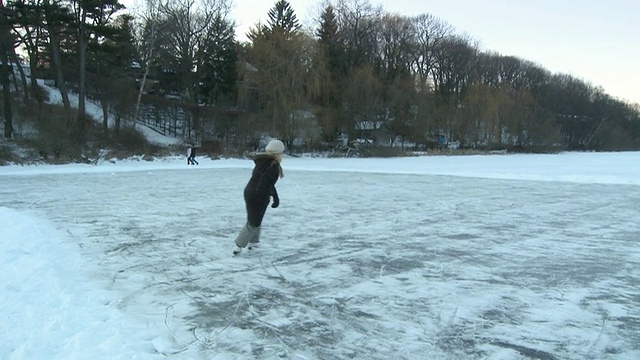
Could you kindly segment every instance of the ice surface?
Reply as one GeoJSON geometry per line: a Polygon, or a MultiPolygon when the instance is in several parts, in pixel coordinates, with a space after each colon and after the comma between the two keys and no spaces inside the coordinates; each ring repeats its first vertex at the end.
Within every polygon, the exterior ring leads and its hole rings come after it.
{"type": "Polygon", "coordinates": [[[1,359],[562,359],[640,359],[640,153],[567,153],[552,155],[453,156],[388,159],[337,159],[285,158],[285,177],[278,182],[281,207],[267,210],[260,249],[232,257],[233,240],[245,221],[242,191],[252,168],[248,160],[200,160],[200,166],[187,166],[184,159],[144,162],[128,161],[96,165],[14,166],[0,168],[0,265],[3,316],[0,351],[1,359]]]}

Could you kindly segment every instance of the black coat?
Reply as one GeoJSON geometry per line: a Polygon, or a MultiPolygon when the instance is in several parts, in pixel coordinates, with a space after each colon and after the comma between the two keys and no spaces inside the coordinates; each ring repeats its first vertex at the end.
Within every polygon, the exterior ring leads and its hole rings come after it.
{"type": "Polygon", "coordinates": [[[244,197],[247,213],[247,220],[250,225],[255,226],[260,226],[271,197],[273,196],[274,200],[273,207],[279,206],[279,200],[275,185],[281,173],[281,168],[279,163],[273,156],[266,154],[259,154],[253,158],[255,165],[251,177],[244,190],[244,197]]]}

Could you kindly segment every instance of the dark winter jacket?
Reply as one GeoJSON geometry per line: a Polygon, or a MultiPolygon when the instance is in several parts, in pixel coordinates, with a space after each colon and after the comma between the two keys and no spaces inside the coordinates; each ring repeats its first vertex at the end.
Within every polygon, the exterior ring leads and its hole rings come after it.
{"type": "Polygon", "coordinates": [[[276,190],[275,185],[282,171],[279,163],[276,158],[268,154],[258,154],[253,157],[255,165],[250,179],[244,190],[244,198],[246,206],[248,223],[254,226],[260,226],[271,197],[273,197],[273,202],[272,207],[279,207],[279,198],[276,190]]]}

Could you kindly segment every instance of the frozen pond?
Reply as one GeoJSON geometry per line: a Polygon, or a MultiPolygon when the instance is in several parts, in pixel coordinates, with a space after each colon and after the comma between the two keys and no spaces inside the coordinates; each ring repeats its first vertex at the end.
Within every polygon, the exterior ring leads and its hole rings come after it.
{"type": "Polygon", "coordinates": [[[195,359],[625,359],[640,359],[640,186],[623,184],[558,182],[416,174],[312,171],[289,169],[284,162],[285,177],[278,182],[281,207],[266,210],[261,249],[232,257],[233,240],[245,221],[242,192],[251,168],[188,168],[1,176],[0,205],[46,218],[65,234],[87,263],[90,280],[113,295],[114,302],[106,305],[117,308],[129,321],[150,329],[146,339],[130,339],[128,345],[136,348],[141,358],[195,359]]]}

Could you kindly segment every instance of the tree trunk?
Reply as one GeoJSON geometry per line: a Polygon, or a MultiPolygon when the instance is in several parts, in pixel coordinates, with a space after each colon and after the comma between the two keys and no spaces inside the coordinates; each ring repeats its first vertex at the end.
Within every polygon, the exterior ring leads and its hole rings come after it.
{"type": "MultiPolygon", "coordinates": [[[[16,53],[15,54],[15,49],[11,49],[13,50],[10,50],[10,55],[14,64],[16,64],[17,69],[20,75],[21,83],[22,83],[23,91],[25,99],[25,104],[29,99],[29,89],[28,85],[22,64],[20,64],[19,60],[16,53]]],[[[15,73],[14,76],[15,78],[15,73]]]]}
{"type": "Polygon", "coordinates": [[[6,57],[6,47],[3,43],[0,47],[0,54],[2,54],[2,62],[0,71],[0,75],[3,88],[4,122],[4,138],[13,138],[12,114],[11,101],[11,96],[9,76],[9,66],[6,57]]]}
{"type": "MultiPolygon", "coordinates": [[[[22,41],[25,45],[25,49],[26,49],[29,60],[30,78],[29,82],[30,86],[24,90],[26,91],[30,91],[34,97],[38,101],[39,105],[42,105],[42,100],[40,95],[39,97],[35,91],[37,87],[36,71],[36,67],[38,56],[38,46],[33,43],[32,38],[35,36],[28,26],[25,30],[26,34],[27,35],[21,36],[22,41]]],[[[38,43],[38,40],[35,41],[38,43]]],[[[15,49],[14,54],[15,56],[15,49]]]]}
{"type": "Polygon", "coordinates": [[[141,83],[139,89],[135,106],[135,108],[132,121],[134,128],[137,121],[140,108],[141,99],[145,86],[146,81],[149,71],[149,62],[147,62],[141,83]]]}
{"type": "Polygon", "coordinates": [[[53,65],[55,69],[55,73],[57,85],[60,91],[63,103],[64,109],[68,112],[71,108],[71,107],[67,89],[62,69],[62,63],[61,59],[59,39],[58,35],[54,26],[49,26],[48,31],[50,35],[51,52],[53,65]]]}
{"type": "Polygon", "coordinates": [[[120,133],[121,123],[121,115],[116,113],[115,118],[113,134],[113,137],[116,141],[118,138],[120,133]]]}
{"type": "MultiPolygon", "coordinates": [[[[9,59],[10,45],[11,41],[9,25],[5,20],[0,23],[0,55],[1,59],[0,64],[0,81],[2,84],[3,89],[4,115],[4,138],[13,138],[12,110],[11,105],[11,94],[9,74],[10,72],[9,59]]],[[[2,8],[5,6],[0,1],[0,7],[2,8]]]]}
{"type": "Polygon", "coordinates": [[[85,36],[85,15],[83,10],[83,17],[79,26],[78,41],[79,39],[79,73],[78,96],[78,104],[77,123],[79,140],[84,141],[86,133],[86,116],[85,118],[86,110],[85,106],[86,86],[86,53],[88,42],[85,36]]]}
{"type": "Polygon", "coordinates": [[[108,117],[109,113],[108,111],[109,107],[109,103],[107,100],[105,95],[101,95],[101,104],[103,116],[103,130],[105,135],[108,135],[108,117]]]}
{"type": "Polygon", "coordinates": [[[139,90],[136,101],[135,108],[132,121],[133,123],[133,127],[135,128],[139,114],[141,99],[143,93],[146,85],[146,81],[150,70],[151,62],[153,58],[154,54],[154,49],[156,38],[156,26],[154,21],[151,30],[149,52],[147,55],[145,63],[145,67],[142,80],[140,84],[139,90]]]}

